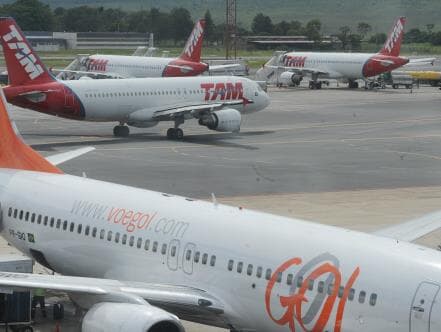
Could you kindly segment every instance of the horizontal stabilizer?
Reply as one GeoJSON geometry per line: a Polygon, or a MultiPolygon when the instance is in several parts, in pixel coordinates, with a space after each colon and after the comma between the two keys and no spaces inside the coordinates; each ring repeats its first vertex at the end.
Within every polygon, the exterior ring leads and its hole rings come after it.
{"type": "Polygon", "coordinates": [[[50,163],[54,165],[58,165],[70,160],[78,157],[91,151],[95,150],[95,148],[93,147],[83,147],[85,148],[81,148],[74,150],[53,155],[46,157],[46,160],[50,162],[50,163]]]}

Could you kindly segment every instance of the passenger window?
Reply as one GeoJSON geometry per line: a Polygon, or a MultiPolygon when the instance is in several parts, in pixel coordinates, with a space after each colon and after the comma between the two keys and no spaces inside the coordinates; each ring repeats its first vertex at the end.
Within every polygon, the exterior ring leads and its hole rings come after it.
{"type": "Polygon", "coordinates": [[[152,249],[153,252],[157,252],[158,244],[159,243],[155,241],[153,244],[152,249]]]}
{"type": "Polygon", "coordinates": [[[318,284],[318,291],[319,293],[323,293],[324,289],[324,281],[320,281],[318,284]]]}
{"type": "Polygon", "coordinates": [[[97,229],[95,226],[92,230],[92,237],[94,237],[95,238],[97,234],[97,229]]]}
{"type": "Polygon", "coordinates": [[[302,287],[303,281],[303,277],[301,276],[297,278],[297,287],[300,288],[302,287]]]}
{"type": "MultiPolygon", "coordinates": [[[[43,219],[43,224],[46,225],[48,221],[49,217],[47,216],[46,215],[43,219]]],[[[37,222],[39,225],[41,223],[41,219],[39,224],[38,220],[37,222]]]]}
{"type": "Polygon", "coordinates": [[[124,245],[126,245],[127,241],[127,234],[123,234],[121,243],[124,245]]]}
{"type": "Polygon", "coordinates": [[[216,260],[216,256],[212,255],[210,261],[210,266],[214,267],[215,265],[216,260]]]}
{"type": "Polygon", "coordinates": [[[176,255],[176,246],[172,246],[171,251],[171,257],[175,257],[176,255]]]}
{"type": "Polygon", "coordinates": [[[355,289],[351,288],[349,294],[348,298],[351,302],[354,298],[355,296],[355,289]]]}
{"type": "Polygon", "coordinates": [[[249,264],[247,268],[247,275],[251,276],[253,272],[253,265],[251,264],[249,264]]]}
{"type": "Polygon", "coordinates": [[[257,278],[261,278],[262,276],[263,269],[260,265],[257,269],[256,276],[257,278]]]}
{"type": "Polygon", "coordinates": [[[129,242],[130,247],[133,247],[134,243],[134,236],[131,236],[129,242]]]}
{"type": "Polygon", "coordinates": [[[82,230],[82,224],[78,224],[77,231],[78,234],[81,234],[82,230]]]}
{"type": "Polygon", "coordinates": [[[340,286],[338,294],[339,299],[340,298],[342,298],[344,293],[344,287],[342,286],[340,286]]]}
{"type": "Polygon", "coordinates": [[[74,230],[75,224],[72,222],[70,225],[70,232],[73,232],[74,230]]]}
{"type": "Polygon", "coordinates": [[[37,219],[37,223],[40,224],[42,219],[42,215],[38,215],[37,219]]]}
{"type": "Polygon", "coordinates": [[[200,258],[200,252],[198,251],[196,252],[195,253],[194,258],[194,262],[197,263],[199,262],[200,258]]]}
{"type": "Polygon", "coordinates": [[[293,274],[288,274],[287,279],[287,283],[288,285],[292,285],[293,279],[293,274]]]}
{"type": "Polygon", "coordinates": [[[28,221],[29,219],[29,212],[26,212],[25,215],[25,221],[28,221]]]}
{"type": "Polygon", "coordinates": [[[100,238],[101,240],[104,239],[105,235],[105,231],[103,228],[100,232],[100,238]]]}
{"type": "Polygon", "coordinates": [[[371,306],[375,306],[376,304],[377,298],[377,294],[373,293],[374,294],[371,294],[369,303],[370,303],[371,306]]]}
{"type": "Polygon", "coordinates": [[[192,251],[191,250],[187,250],[186,253],[186,259],[188,262],[191,258],[192,251]]]}
{"type": "Polygon", "coordinates": [[[23,210],[20,210],[19,217],[20,220],[24,219],[23,218],[23,210]]]}
{"type": "Polygon", "coordinates": [[[55,219],[52,217],[50,221],[50,227],[54,227],[55,223],[55,219]]]}
{"type": "Polygon", "coordinates": [[[165,255],[167,252],[167,244],[164,244],[162,245],[161,254],[165,255]]]}
{"type": "Polygon", "coordinates": [[[272,271],[271,269],[267,269],[266,271],[266,275],[265,276],[266,280],[270,280],[272,275],[272,271]]]}
{"type": "Polygon", "coordinates": [[[112,231],[108,231],[107,239],[108,241],[112,241],[112,231]]]}
{"type": "Polygon", "coordinates": [[[203,265],[207,264],[208,256],[207,252],[206,254],[205,252],[202,257],[202,264],[205,264],[203,265]]]}
{"type": "Polygon", "coordinates": [[[61,219],[57,219],[57,223],[56,227],[58,230],[61,226],[61,219]]]}
{"type": "Polygon", "coordinates": [[[149,250],[150,240],[146,240],[145,243],[144,248],[147,252],[149,250]]]}
{"type": "Polygon", "coordinates": [[[139,237],[137,241],[137,247],[138,249],[141,248],[142,244],[142,238],[139,237]]]}
{"type": "Polygon", "coordinates": [[[67,223],[66,219],[63,223],[63,230],[67,230],[68,221],[67,223]]]}
{"type": "Polygon", "coordinates": [[[115,239],[114,237],[115,243],[119,243],[120,235],[120,233],[118,232],[116,233],[115,234],[115,239]]]}
{"type": "Polygon", "coordinates": [[[90,231],[90,227],[88,224],[85,229],[85,235],[88,236],[90,231]]]}
{"type": "Polygon", "coordinates": [[[282,272],[278,272],[277,282],[280,283],[281,283],[282,279],[282,272]]]}
{"type": "Polygon", "coordinates": [[[234,261],[233,260],[229,260],[228,265],[228,270],[231,271],[233,270],[234,265],[234,261]]]}
{"type": "Polygon", "coordinates": [[[16,208],[14,211],[14,218],[17,218],[18,211],[16,208]]]}
{"type": "Polygon", "coordinates": [[[8,209],[8,217],[11,217],[12,215],[12,213],[13,211],[11,207],[8,209]]]}
{"type": "Polygon", "coordinates": [[[35,221],[36,215],[35,213],[32,213],[31,220],[32,223],[35,221]]]}
{"type": "Polygon", "coordinates": [[[332,295],[334,291],[334,286],[333,284],[329,284],[328,286],[328,290],[327,291],[328,295],[332,295]]]}
{"type": "Polygon", "coordinates": [[[237,266],[237,271],[238,273],[242,273],[243,267],[243,262],[239,262],[237,266]]]}
{"type": "Polygon", "coordinates": [[[365,291],[361,291],[359,295],[359,303],[363,304],[365,301],[366,296],[366,292],[365,291]]]}

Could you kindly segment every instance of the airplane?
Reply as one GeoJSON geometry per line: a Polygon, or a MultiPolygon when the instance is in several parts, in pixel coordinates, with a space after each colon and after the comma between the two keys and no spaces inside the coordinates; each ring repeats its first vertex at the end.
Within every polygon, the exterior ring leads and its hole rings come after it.
{"type": "MultiPolygon", "coordinates": [[[[321,89],[322,85],[321,79],[333,79],[342,80],[348,82],[350,88],[358,88],[358,79],[365,79],[376,76],[393,70],[409,63],[409,58],[399,56],[404,32],[404,28],[406,21],[406,17],[400,17],[396,21],[382,49],[376,54],[361,53],[297,52],[283,52],[272,57],[256,74],[258,78],[267,80],[276,75],[279,84],[295,85],[299,85],[305,76],[310,76],[311,80],[309,83],[309,89],[321,89]]],[[[434,59],[415,59],[411,63],[433,63],[434,59]]]]}
{"type": "Polygon", "coordinates": [[[441,212],[368,234],[219,204],[215,200],[208,202],[64,174],[58,165],[87,152],[88,148],[65,152],[44,158],[17,137],[8,116],[6,100],[1,92],[0,104],[0,234],[13,246],[57,274],[47,275],[0,272],[0,287],[4,292],[27,291],[38,288],[65,292],[85,313],[81,322],[83,332],[185,332],[181,319],[228,329],[233,332],[408,332],[441,331],[441,252],[409,242],[441,227],[441,212]]]}
{"type": "Polygon", "coordinates": [[[103,122],[120,122],[114,129],[114,136],[125,137],[129,135],[129,126],[147,128],[155,126],[161,121],[173,121],[175,126],[167,131],[167,137],[173,139],[182,139],[184,135],[180,125],[190,119],[197,119],[200,125],[219,132],[239,132],[243,115],[261,110],[269,105],[269,97],[258,83],[245,78],[229,76],[203,77],[148,78],[117,80],[113,79],[62,81],[55,79],[47,69],[34,51],[13,18],[0,18],[0,38],[9,74],[9,85],[3,88],[8,102],[20,107],[31,109],[40,112],[76,120],[103,122]]]}
{"type": "MultiPolygon", "coordinates": [[[[105,75],[109,78],[135,78],[158,77],[171,77],[194,76],[213,70],[228,69],[240,66],[236,64],[216,65],[210,65],[201,61],[201,54],[204,35],[205,24],[205,20],[199,20],[196,23],[187,41],[182,53],[178,58],[156,57],[150,57],[133,55],[129,56],[115,55],[103,55],[99,54],[82,57],[79,61],[79,65],[82,70],[71,70],[72,64],[63,70],[56,70],[60,73],[56,76],[62,78],[65,74],[105,75]]],[[[75,60],[73,65],[77,65],[78,60],[75,60]]]]}

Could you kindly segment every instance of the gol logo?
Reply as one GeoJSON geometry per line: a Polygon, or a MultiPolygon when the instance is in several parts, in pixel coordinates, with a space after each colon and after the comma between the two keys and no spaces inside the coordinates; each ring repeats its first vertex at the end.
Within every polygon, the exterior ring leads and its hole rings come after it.
{"type": "Polygon", "coordinates": [[[390,36],[385,45],[385,49],[389,52],[391,52],[395,46],[395,44],[400,37],[404,29],[404,28],[400,18],[394,27],[392,32],[390,36]]]}
{"type": "Polygon", "coordinates": [[[189,38],[187,43],[185,47],[185,54],[189,57],[191,57],[196,46],[204,31],[202,26],[200,22],[198,22],[193,30],[191,35],[189,38]]]}
{"type": "Polygon", "coordinates": [[[275,286],[279,279],[281,274],[290,268],[302,265],[302,259],[297,257],[289,260],[284,263],[275,271],[267,285],[265,296],[266,311],[272,321],[281,326],[289,326],[291,332],[296,332],[296,326],[300,326],[301,330],[305,332],[322,332],[326,327],[330,319],[335,306],[337,307],[333,332],[340,332],[346,303],[351,289],[360,272],[359,266],[355,269],[347,281],[346,285],[343,284],[342,276],[339,268],[339,263],[337,258],[327,253],[317,257],[303,265],[297,273],[294,279],[294,282],[288,295],[282,295],[276,294],[275,286]],[[315,298],[308,298],[307,293],[310,282],[320,278],[324,279],[324,286],[321,292],[316,293],[315,298]],[[296,288],[297,280],[301,277],[303,278],[300,287],[296,288]]]}
{"type": "Polygon", "coordinates": [[[6,34],[2,37],[3,39],[11,50],[17,50],[15,56],[21,65],[25,70],[32,81],[39,76],[44,72],[42,66],[37,63],[37,59],[32,53],[27,43],[23,41],[23,38],[14,25],[10,25],[10,32],[6,34]],[[13,42],[14,38],[17,42],[13,42]]]}

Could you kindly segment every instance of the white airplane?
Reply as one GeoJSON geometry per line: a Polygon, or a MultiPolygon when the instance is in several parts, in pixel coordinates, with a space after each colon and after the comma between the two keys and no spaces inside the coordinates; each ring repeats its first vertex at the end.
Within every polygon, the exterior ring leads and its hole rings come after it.
{"type": "MultiPolygon", "coordinates": [[[[178,58],[137,56],[105,55],[98,54],[82,57],[79,61],[80,70],[71,70],[72,64],[63,70],[59,70],[57,77],[62,78],[67,74],[101,75],[106,75],[110,78],[135,78],[158,77],[169,77],[196,76],[208,71],[213,70],[228,69],[240,66],[236,64],[218,65],[209,65],[201,61],[201,54],[203,42],[205,25],[205,20],[200,20],[196,22],[193,30],[188,39],[182,53],[178,58]]],[[[77,64],[78,60],[75,60],[73,65],[77,64]]]]}
{"type": "Polygon", "coordinates": [[[68,175],[55,166],[87,151],[83,149],[43,158],[17,137],[6,113],[6,103],[2,94],[0,100],[0,233],[10,244],[48,268],[63,275],[40,275],[0,272],[0,287],[4,290],[29,290],[41,288],[66,292],[86,312],[82,321],[82,332],[184,332],[180,318],[237,332],[290,332],[303,331],[326,332],[415,332],[441,331],[441,252],[407,242],[441,227],[441,213],[369,234],[292,219],[181,197],[68,175]]]}
{"type": "MultiPolygon", "coordinates": [[[[410,62],[408,58],[400,56],[401,43],[404,33],[404,28],[406,20],[404,17],[400,17],[395,23],[382,49],[377,54],[361,53],[295,52],[283,52],[272,57],[256,74],[259,79],[269,80],[276,77],[276,81],[280,84],[293,85],[299,85],[305,76],[311,77],[309,84],[309,88],[314,89],[320,89],[322,86],[320,79],[333,79],[342,80],[349,83],[349,88],[358,88],[358,79],[364,79],[380,75],[385,72],[389,72],[410,62]]],[[[413,64],[429,63],[433,63],[434,58],[425,58],[412,60],[413,64]]]]}
{"type": "Polygon", "coordinates": [[[236,132],[240,130],[242,115],[264,109],[269,103],[269,99],[258,83],[245,78],[229,76],[202,77],[152,78],[117,80],[113,79],[93,80],[60,81],[54,78],[33,50],[14,20],[6,17],[0,19],[0,39],[4,52],[10,84],[3,89],[8,102],[18,106],[49,114],[77,120],[109,122],[120,122],[114,129],[114,136],[129,136],[129,129],[125,124],[135,127],[144,128],[156,126],[160,121],[173,121],[175,126],[167,131],[167,138],[183,138],[183,131],[178,126],[190,119],[198,119],[199,124],[220,132],[236,132]]]}

